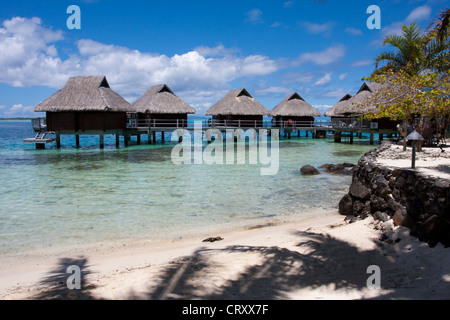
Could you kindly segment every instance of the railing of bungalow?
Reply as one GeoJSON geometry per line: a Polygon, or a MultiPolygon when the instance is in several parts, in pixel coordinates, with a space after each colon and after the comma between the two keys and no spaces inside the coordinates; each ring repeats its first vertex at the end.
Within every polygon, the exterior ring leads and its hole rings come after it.
{"type": "Polygon", "coordinates": [[[329,120],[301,121],[285,121],[265,120],[261,121],[255,120],[217,120],[213,119],[201,120],[171,119],[130,119],[126,127],[130,128],[155,129],[160,128],[194,128],[194,124],[203,128],[275,128],[299,130],[303,128],[332,129],[332,122],[329,120]]]}

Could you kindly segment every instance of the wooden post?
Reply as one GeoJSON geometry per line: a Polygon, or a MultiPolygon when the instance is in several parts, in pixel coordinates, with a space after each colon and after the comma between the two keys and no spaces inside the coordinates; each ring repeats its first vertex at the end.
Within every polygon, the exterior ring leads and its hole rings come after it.
{"type": "Polygon", "coordinates": [[[161,135],[162,142],[164,142],[165,138],[164,131],[163,132],[162,130],[161,135]]]}
{"type": "Polygon", "coordinates": [[[56,148],[59,149],[61,148],[60,133],[58,132],[56,132],[56,148]]]}
{"type": "Polygon", "coordinates": [[[76,148],[80,148],[80,137],[77,133],[75,137],[76,143],[76,148]]]}
{"type": "Polygon", "coordinates": [[[119,132],[116,132],[116,137],[115,135],[116,141],[116,147],[119,148],[120,144],[120,136],[119,132]]]}
{"type": "Polygon", "coordinates": [[[374,134],[372,133],[370,133],[370,145],[373,145],[374,143],[374,134]]]}
{"type": "Polygon", "coordinates": [[[137,136],[137,144],[140,145],[141,143],[141,137],[139,133],[137,136]]]}
{"type": "Polygon", "coordinates": [[[341,136],[342,136],[341,132],[335,132],[334,137],[334,142],[339,143],[341,142],[341,136]]]}
{"type": "Polygon", "coordinates": [[[384,137],[384,134],[383,133],[379,133],[379,140],[380,142],[383,141],[384,137]]]}
{"type": "Polygon", "coordinates": [[[156,144],[156,131],[153,131],[153,144],[156,144]]]}
{"type": "Polygon", "coordinates": [[[147,137],[148,135],[148,144],[152,144],[152,137],[151,132],[148,132],[147,137]]]}
{"type": "Polygon", "coordinates": [[[100,149],[103,149],[104,147],[104,135],[102,134],[100,134],[100,149]]]}
{"type": "Polygon", "coordinates": [[[129,146],[128,145],[128,137],[125,133],[124,135],[124,139],[125,147],[129,146]]]}
{"type": "Polygon", "coordinates": [[[353,144],[354,136],[353,132],[351,132],[350,135],[350,144],[353,144]]]}

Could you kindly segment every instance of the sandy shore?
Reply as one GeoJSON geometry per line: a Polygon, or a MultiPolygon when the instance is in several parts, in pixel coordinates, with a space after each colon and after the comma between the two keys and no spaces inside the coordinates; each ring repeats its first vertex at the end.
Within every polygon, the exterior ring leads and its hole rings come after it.
{"type": "Polygon", "coordinates": [[[367,298],[384,299],[448,299],[450,295],[450,250],[438,245],[433,249],[409,236],[409,230],[386,223],[382,225],[370,218],[352,223],[345,222],[335,211],[280,225],[264,227],[221,234],[224,240],[215,242],[204,242],[198,238],[150,246],[146,245],[117,249],[107,252],[85,251],[82,256],[60,255],[53,257],[44,257],[18,265],[3,264],[0,273],[0,299],[218,299],[363,299],[367,298]],[[82,273],[82,290],[67,290],[66,280],[71,275],[66,272],[69,265],[78,265],[82,273]],[[367,280],[372,275],[366,272],[370,265],[377,265],[381,270],[380,288],[367,288],[367,280]],[[382,231],[387,231],[388,240],[380,240],[382,231]]]}
{"type": "MultiPolygon", "coordinates": [[[[450,147],[445,147],[442,149],[435,147],[433,148],[423,148],[423,152],[416,152],[415,170],[421,174],[450,180],[450,147]]],[[[403,151],[403,147],[400,145],[391,145],[388,149],[380,153],[380,154],[377,158],[377,162],[390,168],[411,168],[412,160],[412,147],[407,147],[407,151],[403,151]]],[[[450,139],[446,144],[450,146],[450,139]]]]}

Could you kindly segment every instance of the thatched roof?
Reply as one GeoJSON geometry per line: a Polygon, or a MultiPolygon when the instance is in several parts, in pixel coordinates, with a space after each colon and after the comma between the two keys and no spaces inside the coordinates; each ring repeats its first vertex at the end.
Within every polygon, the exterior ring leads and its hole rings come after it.
{"type": "Polygon", "coordinates": [[[365,82],[358,91],[356,95],[345,101],[343,101],[339,108],[334,111],[334,116],[342,116],[356,114],[364,114],[375,111],[376,107],[374,106],[365,106],[367,107],[358,106],[358,104],[363,102],[367,99],[373,96],[373,94],[377,92],[382,86],[381,84],[375,83],[370,82],[370,83],[365,82]]]}
{"type": "Polygon", "coordinates": [[[144,95],[132,104],[132,106],[136,112],[150,114],[195,114],[196,110],[183,101],[182,99],[175,95],[167,85],[163,84],[149,88],[144,95]]]}
{"type": "Polygon", "coordinates": [[[285,99],[272,110],[269,115],[273,117],[279,116],[283,116],[290,117],[288,116],[297,117],[320,117],[321,113],[315,109],[308,103],[297,93],[293,93],[288,95],[285,99]]]}
{"type": "Polygon", "coordinates": [[[324,113],[324,116],[329,117],[333,117],[337,115],[347,108],[348,103],[347,101],[353,97],[350,94],[346,94],[341,100],[330,109],[324,113]]]}
{"type": "Polygon", "coordinates": [[[70,77],[65,86],[50,97],[36,106],[33,110],[36,112],[73,112],[92,111],[115,112],[132,112],[133,110],[128,102],[110,88],[105,76],[79,76],[79,77],[70,77]]]}
{"type": "Polygon", "coordinates": [[[218,115],[259,115],[264,116],[269,115],[270,112],[261,104],[257,101],[248,93],[246,89],[231,90],[227,95],[209,109],[206,113],[207,117],[209,115],[215,116],[218,115]]]}

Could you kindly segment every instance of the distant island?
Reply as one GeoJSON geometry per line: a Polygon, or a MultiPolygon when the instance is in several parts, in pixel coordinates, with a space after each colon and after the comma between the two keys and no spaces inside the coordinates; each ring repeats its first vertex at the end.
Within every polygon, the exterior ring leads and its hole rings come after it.
{"type": "Polygon", "coordinates": [[[5,121],[5,120],[9,121],[14,120],[31,120],[34,118],[0,118],[0,121],[5,121]]]}

